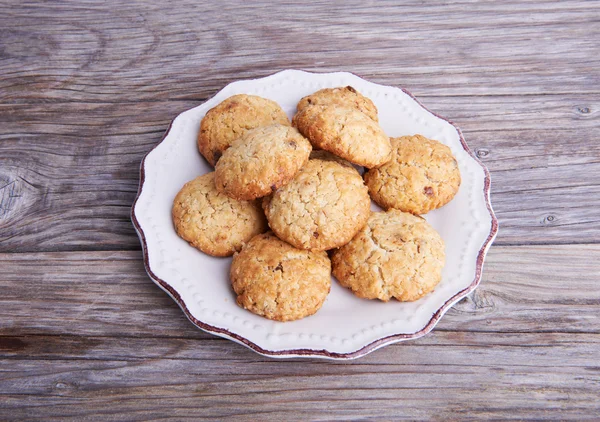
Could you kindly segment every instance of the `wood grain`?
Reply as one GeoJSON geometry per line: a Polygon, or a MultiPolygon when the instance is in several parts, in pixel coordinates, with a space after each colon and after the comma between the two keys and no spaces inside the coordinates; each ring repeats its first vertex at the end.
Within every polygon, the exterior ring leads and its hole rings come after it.
{"type": "MultiPolygon", "coordinates": [[[[199,103],[183,101],[131,103],[66,103],[57,108],[49,108],[45,105],[0,105],[0,252],[63,251],[76,249],[103,250],[139,249],[139,243],[130,222],[129,213],[138,185],[138,166],[143,156],[159,141],[171,118],[199,103]]],[[[600,240],[600,144],[587,141],[595,135],[600,121],[600,112],[580,113],[578,109],[600,110],[597,96],[584,94],[566,99],[550,96],[532,96],[525,102],[509,97],[428,97],[424,105],[456,122],[462,128],[469,144],[492,172],[492,201],[502,226],[496,244],[594,243],[600,240]]]]}
{"type": "Polygon", "coordinates": [[[196,419],[234,418],[242,420],[322,419],[344,420],[367,418],[397,419],[402,418],[439,420],[501,418],[512,412],[520,418],[566,419],[589,415],[589,421],[600,410],[598,377],[600,368],[591,363],[600,343],[600,336],[575,334],[512,334],[436,332],[422,339],[385,348],[357,361],[338,363],[315,360],[280,361],[264,358],[224,340],[156,339],[90,337],[86,338],[46,336],[2,339],[8,346],[0,346],[0,367],[6,368],[0,386],[3,395],[0,414],[33,418],[40,417],[39,407],[22,407],[26,404],[44,406],[44,416],[75,419],[90,415],[100,418],[155,419],[192,417],[196,419]],[[14,360],[26,352],[28,357],[14,360]]]}
{"type": "Polygon", "coordinates": [[[494,419],[597,420],[600,409],[600,284],[600,142],[600,1],[521,1],[493,2],[461,0],[440,3],[404,2],[203,2],[183,0],[173,4],[81,0],[0,2],[0,328],[0,420],[291,420],[348,420],[352,419],[471,420],[494,419]],[[431,334],[418,340],[386,347],[356,361],[339,363],[317,360],[278,361],[261,357],[241,346],[199,331],[186,319],[175,303],[149,280],[143,269],[138,240],[129,221],[129,210],[137,189],[139,161],[160,139],[172,117],[202,102],[233,80],[262,77],[289,67],[320,72],[347,70],[375,82],[407,88],[429,108],[455,122],[492,175],[492,201],[500,221],[500,233],[487,258],[481,286],[447,313],[431,334]]]}
{"type": "Polygon", "coordinates": [[[6,76],[0,83],[0,101],[8,103],[38,101],[81,101],[181,99],[203,98],[232,80],[262,76],[287,68],[322,71],[347,70],[381,83],[402,85],[419,95],[525,95],[529,94],[599,92],[597,70],[600,38],[599,3],[595,1],[482,2],[458,1],[424,8],[420,2],[398,4],[392,1],[372,3],[355,0],[334,5],[324,1],[306,3],[236,2],[228,4],[184,0],[168,10],[139,0],[109,5],[88,1],[12,5],[0,15],[4,59],[0,65],[0,72],[6,76]]]}
{"type": "Polygon", "coordinates": [[[387,347],[359,360],[336,364],[320,360],[279,361],[262,357],[241,346],[203,333],[188,322],[175,304],[145,276],[137,252],[105,252],[0,254],[3,273],[0,325],[0,414],[32,419],[40,415],[36,406],[45,406],[43,416],[75,419],[92,414],[106,419],[125,414],[134,419],[171,417],[263,419],[278,420],[294,417],[314,419],[316,414],[327,414],[330,420],[367,417],[394,418],[400,415],[408,418],[475,419],[505,416],[507,411],[517,412],[520,418],[546,418],[552,408],[551,420],[597,414],[600,370],[595,359],[599,346],[600,262],[586,258],[600,253],[600,245],[559,246],[497,247],[490,251],[481,288],[450,311],[431,335],[418,340],[387,347]],[[19,312],[24,296],[28,297],[27,312],[19,312]],[[30,279],[21,279],[22,268],[28,268],[30,279]],[[581,279],[576,272],[588,274],[591,278],[581,279]]]}
{"type": "MultiPolygon", "coordinates": [[[[205,338],[209,337],[193,327],[173,301],[148,279],[137,251],[107,252],[61,252],[28,254],[0,254],[0,265],[3,269],[0,287],[4,294],[0,298],[0,319],[8,322],[0,326],[0,335],[28,334],[63,335],[154,336],[205,338]],[[27,268],[27,279],[22,278],[22,268],[27,268]],[[27,312],[20,312],[27,297],[27,312]]],[[[475,332],[549,332],[600,333],[600,315],[597,311],[600,304],[600,262],[589,258],[600,254],[600,245],[496,247],[491,250],[485,264],[483,281],[476,291],[453,307],[437,326],[435,330],[459,330],[475,332]]]]}

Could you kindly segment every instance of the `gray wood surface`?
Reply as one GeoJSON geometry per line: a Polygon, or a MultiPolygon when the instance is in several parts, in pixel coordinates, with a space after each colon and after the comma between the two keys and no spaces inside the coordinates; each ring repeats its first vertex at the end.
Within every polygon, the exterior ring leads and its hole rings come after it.
{"type": "Polygon", "coordinates": [[[114,1],[0,2],[0,364],[0,420],[137,420],[160,419],[318,420],[379,419],[518,419],[597,420],[600,410],[600,121],[600,1],[454,1],[441,4],[414,2],[320,2],[297,3],[180,1],[170,5],[114,1]],[[288,67],[313,71],[350,71],[375,82],[408,88],[429,108],[455,122],[492,174],[492,201],[500,222],[500,233],[486,260],[482,284],[473,294],[453,307],[431,334],[418,340],[386,347],[356,361],[339,363],[319,360],[272,360],[193,328],[176,305],[144,273],[139,243],[129,220],[130,207],[137,189],[139,164],[177,114],[204,101],[228,83],[238,79],[262,77],[288,67]]]}

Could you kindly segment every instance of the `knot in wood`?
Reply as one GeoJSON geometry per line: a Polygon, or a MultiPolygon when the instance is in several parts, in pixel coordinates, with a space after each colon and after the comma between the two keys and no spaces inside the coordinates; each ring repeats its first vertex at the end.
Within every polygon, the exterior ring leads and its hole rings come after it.
{"type": "Polygon", "coordinates": [[[488,156],[489,154],[489,150],[485,148],[480,148],[476,150],[476,154],[478,158],[483,158],[488,156]]]}

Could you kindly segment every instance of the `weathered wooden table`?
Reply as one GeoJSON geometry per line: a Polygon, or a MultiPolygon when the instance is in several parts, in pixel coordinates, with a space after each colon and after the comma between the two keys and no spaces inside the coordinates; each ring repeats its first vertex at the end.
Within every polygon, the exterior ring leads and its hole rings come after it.
{"type": "Polygon", "coordinates": [[[391,2],[318,2],[281,5],[184,1],[155,6],[139,1],[15,2],[4,0],[0,9],[0,365],[0,419],[150,419],[169,418],[265,420],[382,418],[441,419],[522,418],[595,419],[600,415],[600,1],[481,2],[459,1],[441,5],[410,3],[400,7],[391,2]],[[172,300],[150,281],[143,269],[140,246],[128,216],[138,185],[138,167],[143,156],[159,141],[171,118],[200,103],[232,80],[264,76],[286,68],[320,71],[348,70],[375,82],[408,88],[430,109],[458,123],[469,143],[492,172],[492,201],[500,222],[500,233],[485,262],[483,283],[475,293],[455,306],[428,337],[387,347],[358,360],[340,363],[318,360],[273,360],[192,327],[172,300]]]}

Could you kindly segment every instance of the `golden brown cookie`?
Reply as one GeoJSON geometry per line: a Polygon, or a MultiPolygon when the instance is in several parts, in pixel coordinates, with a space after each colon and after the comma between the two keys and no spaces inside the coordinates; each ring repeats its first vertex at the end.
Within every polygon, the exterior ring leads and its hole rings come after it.
{"type": "Polygon", "coordinates": [[[423,218],[391,208],[388,212],[373,212],[366,225],[349,243],[334,252],[332,258],[333,273],[341,285],[352,290],[357,297],[387,301],[393,297],[401,301],[414,301],[431,292],[440,281],[445,261],[444,242],[440,236],[423,218]]]}
{"type": "Polygon", "coordinates": [[[383,208],[394,208],[415,214],[424,214],[449,202],[459,189],[461,178],[457,162],[449,148],[437,141],[428,139],[420,135],[392,138],[392,160],[377,169],[372,169],[365,173],[364,177],[372,199],[383,208]]]}
{"type": "Polygon", "coordinates": [[[391,158],[391,147],[390,140],[377,123],[363,113],[351,107],[336,105],[311,105],[302,109],[294,116],[293,123],[303,135],[309,139],[314,147],[329,151],[353,163],[370,168],[381,166],[391,158]]]}
{"type": "Polygon", "coordinates": [[[239,200],[252,200],[267,195],[289,182],[305,163],[308,159],[312,148],[310,142],[305,138],[293,127],[278,124],[256,128],[247,132],[240,138],[234,141],[217,163],[215,170],[215,182],[217,190],[239,200]]]}
{"type": "Polygon", "coordinates": [[[230,272],[232,286],[237,296],[238,305],[256,314],[276,321],[290,321],[300,319],[313,314],[320,309],[330,290],[331,284],[331,264],[326,252],[301,250],[282,241],[271,233],[265,233],[255,237],[246,244],[240,252],[234,255],[230,272]]]}
{"type": "Polygon", "coordinates": [[[317,152],[291,181],[263,201],[263,206],[271,228],[277,236],[296,247],[302,249],[325,250],[341,246],[349,241],[365,224],[370,212],[370,201],[367,190],[359,174],[353,166],[348,163],[341,164],[340,160],[322,152],[317,152]]]}
{"type": "Polygon", "coordinates": [[[177,234],[196,248],[210,255],[217,256],[229,256],[241,249],[242,245],[254,236],[267,230],[267,224],[263,213],[257,201],[238,201],[218,192],[214,184],[214,171],[201,176],[185,184],[176,196],[173,203],[172,214],[173,221],[177,234]]]}
{"type": "Polygon", "coordinates": [[[350,86],[344,87],[322,89],[312,94],[302,98],[299,102],[297,106],[298,111],[310,105],[339,105],[352,107],[368,116],[377,123],[378,121],[378,112],[376,107],[370,99],[360,94],[357,90],[350,86]]]}
{"type": "Polygon", "coordinates": [[[231,144],[235,140],[251,129],[276,123],[286,125],[290,124],[288,117],[278,104],[271,100],[253,95],[239,94],[228,98],[207,112],[202,120],[198,137],[198,147],[201,154],[214,166],[224,152],[231,144]]]}

